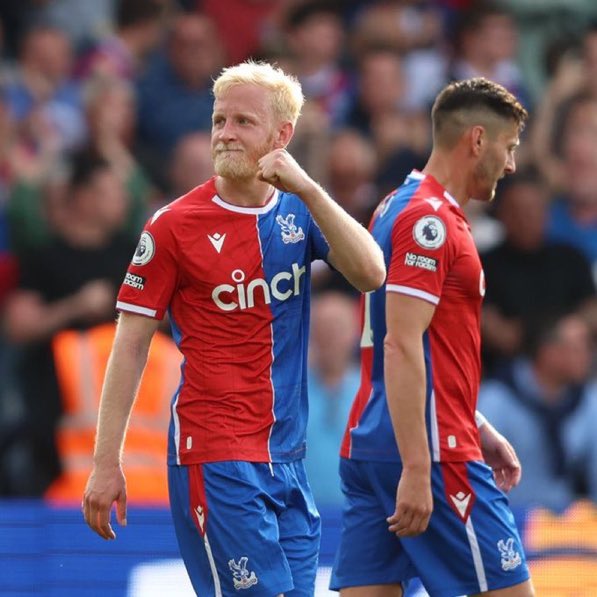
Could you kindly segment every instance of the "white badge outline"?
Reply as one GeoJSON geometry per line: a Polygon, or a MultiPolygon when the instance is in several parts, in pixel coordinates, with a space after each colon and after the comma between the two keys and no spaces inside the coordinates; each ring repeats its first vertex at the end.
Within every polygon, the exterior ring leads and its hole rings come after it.
{"type": "Polygon", "coordinates": [[[141,235],[136,249],[132,259],[131,263],[136,266],[141,266],[145,265],[151,261],[155,254],[155,241],[152,235],[147,231],[143,231],[141,235]],[[143,241],[145,244],[145,250],[143,254],[137,257],[137,252],[143,241]]]}
{"type": "Polygon", "coordinates": [[[444,244],[447,237],[446,227],[443,221],[440,217],[433,215],[425,215],[418,220],[413,227],[413,238],[417,244],[423,248],[434,250],[439,248],[444,244]],[[431,224],[435,224],[437,232],[437,238],[429,240],[422,234],[422,227],[426,224],[431,224]]]}

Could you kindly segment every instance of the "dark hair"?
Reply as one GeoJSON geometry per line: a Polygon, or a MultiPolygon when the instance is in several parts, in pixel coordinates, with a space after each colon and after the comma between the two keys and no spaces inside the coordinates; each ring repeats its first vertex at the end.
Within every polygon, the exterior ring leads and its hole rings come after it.
{"type": "Polygon", "coordinates": [[[291,30],[298,28],[307,22],[323,14],[330,14],[341,18],[341,2],[338,0],[312,0],[298,4],[288,12],[286,19],[286,26],[291,30]]]}
{"type": "Polygon", "coordinates": [[[433,105],[432,114],[434,140],[440,140],[448,145],[453,144],[465,127],[473,124],[472,119],[479,118],[480,114],[496,116],[505,120],[509,119],[516,122],[521,131],[529,115],[526,110],[513,94],[502,86],[485,78],[479,77],[453,82],[446,86],[438,95],[433,105]]]}
{"type": "Polygon", "coordinates": [[[162,1],[158,0],[119,0],[116,8],[115,21],[118,28],[125,28],[149,21],[158,20],[162,15],[164,11],[164,6],[162,1]]]}
{"type": "Polygon", "coordinates": [[[536,359],[542,349],[546,346],[559,340],[561,334],[560,323],[572,313],[557,313],[552,310],[548,310],[529,318],[527,322],[523,337],[523,351],[530,359],[536,359]]]}
{"type": "Polygon", "coordinates": [[[77,189],[87,185],[91,182],[93,178],[98,172],[111,169],[111,165],[109,161],[104,158],[87,151],[83,151],[73,155],[71,159],[71,166],[70,185],[72,189],[77,189]]]}
{"type": "Polygon", "coordinates": [[[457,52],[461,50],[463,37],[472,32],[476,32],[487,18],[496,16],[500,17],[502,16],[506,17],[511,16],[511,12],[501,4],[494,0],[478,0],[472,3],[469,7],[462,10],[456,18],[452,39],[457,52]]]}
{"type": "Polygon", "coordinates": [[[503,199],[511,189],[521,185],[529,185],[540,188],[547,193],[548,189],[547,183],[535,166],[530,166],[524,169],[519,170],[501,180],[497,188],[493,205],[497,210],[503,199]]]}

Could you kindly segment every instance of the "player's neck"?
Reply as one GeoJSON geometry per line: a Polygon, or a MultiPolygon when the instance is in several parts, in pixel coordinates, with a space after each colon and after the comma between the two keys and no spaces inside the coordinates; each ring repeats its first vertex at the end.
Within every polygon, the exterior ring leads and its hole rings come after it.
{"type": "Polygon", "coordinates": [[[458,203],[463,208],[468,202],[470,198],[467,191],[468,185],[468,181],[466,168],[463,168],[461,163],[452,156],[433,151],[428,161],[422,171],[424,174],[433,176],[458,203]]]}
{"type": "Polygon", "coordinates": [[[227,203],[242,207],[261,207],[268,203],[272,196],[274,189],[270,184],[257,180],[235,180],[228,178],[217,176],[215,182],[216,189],[219,197],[227,203]]]}

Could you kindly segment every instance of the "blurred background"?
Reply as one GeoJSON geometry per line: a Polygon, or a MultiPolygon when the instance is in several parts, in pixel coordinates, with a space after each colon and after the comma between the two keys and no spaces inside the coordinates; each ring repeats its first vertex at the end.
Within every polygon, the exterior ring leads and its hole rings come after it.
{"type": "MultiPolygon", "coordinates": [[[[377,203],[412,170],[424,166],[430,147],[430,105],[438,89],[451,80],[481,75],[503,84],[520,98],[531,114],[517,154],[518,173],[501,182],[494,204],[471,204],[466,208],[487,275],[487,291],[483,315],[483,378],[479,409],[512,441],[523,464],[523,482],[510,495],[530,560],[538,596],[597,596],[597,294],[597,3],[592,0],[5,0],[0,3],[0,517],[0,595],[192,595],[178,556],[168,510],[164,465],[169,399],[177,383],[179,356],[165,328],[156,338],[127,441],[125,467],[129,484],[129,525],[108,545],[85,528],[79,509],[84,482],[90,469],[99,391],[113,332],[115,297],[146,217],[212,175],[209,143],[213,79],[223,67],[250,58],[272,61],[300,78],[307,101],[290,149],[302,165],[349,212],[365,225],[377,203]]],[[[324,526],[318,595],[328,595],[325,584],[335,549],[339,517],[338,450],[350,405],[358,384],[358,295],[321,262],[314,267],[307,467],[324,526]]]]}

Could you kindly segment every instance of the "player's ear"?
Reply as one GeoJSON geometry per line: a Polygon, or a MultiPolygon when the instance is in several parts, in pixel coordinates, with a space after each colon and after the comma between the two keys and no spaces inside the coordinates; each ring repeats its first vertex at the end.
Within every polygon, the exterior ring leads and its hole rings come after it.
{"type": "Polygon", "coordinates": [[[479,125],[474,125],[476,126],[471,127],[469,135],[471,151],[474,156],[479,156],[487,139],[487,132],[484,127],[479,125]]]}
{"type": "Polygon", "coordinates": [[[293,124],[289,121],[285,121],[277,127],[275,136],[274,141],[274,149],[281,149],[286,148],[292,138],[294,132],[294,128],[293,124]]]}

